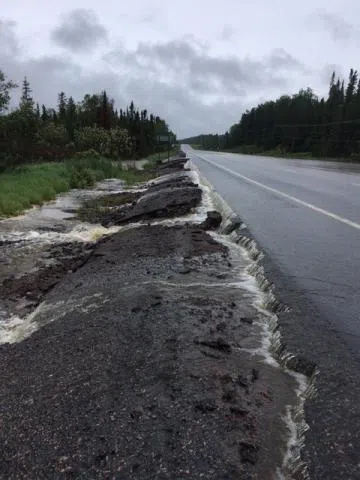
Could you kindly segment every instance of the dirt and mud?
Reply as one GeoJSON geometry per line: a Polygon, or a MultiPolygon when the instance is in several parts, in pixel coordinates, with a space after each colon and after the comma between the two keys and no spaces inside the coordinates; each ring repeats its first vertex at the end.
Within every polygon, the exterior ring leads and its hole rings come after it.
{"type": "MultiPolygon", "coordinates": [[[[234,262],[238,260],[245,271],[246,259],[234,259],[229,249],[207,232],[219,225],[219,216],[212,212],[201,224],[157,225],[140,225],[120,231],[97,242],[48,245],[40,267],[12,277],[8,271],[1,276],[0,298],[13,313],[32,313],[25,318],[17,337],[0,346],[0,479],[159,479],[270,480],[279,478],[289,433],[284,420],[287,405],[296,404],[295,379],[256,353],[262,346],[261,315],[253,303],[253,295],[234,283],[234,262]]],[[[156,181],[143,191],[103,198],[83,206],[80,214],[98,223],[114,224],[170,217],[189,213],[201,202],[201,189],[183,174],[184,160],[179,159],[163,167],[169,176],[156,181]]]]}

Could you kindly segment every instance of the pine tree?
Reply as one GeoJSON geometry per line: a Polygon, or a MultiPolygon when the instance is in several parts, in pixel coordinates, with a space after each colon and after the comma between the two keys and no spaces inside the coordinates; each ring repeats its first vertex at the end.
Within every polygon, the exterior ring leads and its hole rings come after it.
{"type": "Polygon", "coordinates": [[[104,90],[101,95],[100,105],[99,109],[98,122],[100,126],[107,130],[109,130],[111,126],[111,116],[112,106],[108,99],[106,91],[104,90]]]}
{"type": "Polygon", "coordinates": [[[76,126],[77,121],[77,116],[76,105],[74,101],[72,96],[70,96],[67,103],[66,108],[66,120],[65,124],[68,134],[72,141],[74,138],[74,133],[76,126]]]}
{"type": "Polygon", "coordinates": [[[29,112],[33,112],[34,106],[34,102],[32,96],[31,97],[32,90],[26,76],[25,76],[23,81],[22,88],[22,93],[20,101],[20,106],[21,110],[26,110],[29,114],[29,112]]]}
{"type": "Polygon", "coordinates": [[[49,115],[46,108],[44,104],[42,106],[41,120],[44,122],[45,122],[49,119],[49,115]]]}
{"type": "Polygon", "coordinates": [[[37,120],[39,121],[41,117],[40,112],[40,110],[39,103],[36,104],[36,108],[35,115],[37,120]]]}
{"type": "Polygon", "coordinates": [[[347,86],[345,97],[345,101],[347,104],[351,102],[355,94],[357,83],[358,72],[355,70],[351,69],[349,77],[349,82],[347,86]]]}
{"type": "Polygon", "coordinates": [[[0,69],[0,112],[7,109],[10,101],[10,90],[16,88],[17,88],[17,86],[14,82],[10,81],[7,80],[5,75],[0,69]]]}
{"type": "Polygon", "coordinates": [[[66,102],[67,102],[65,93],[63,92],[61,92],[58,96],[58,117],[60,122],[63,123],[65,122],[66,112],[66,102]]]}

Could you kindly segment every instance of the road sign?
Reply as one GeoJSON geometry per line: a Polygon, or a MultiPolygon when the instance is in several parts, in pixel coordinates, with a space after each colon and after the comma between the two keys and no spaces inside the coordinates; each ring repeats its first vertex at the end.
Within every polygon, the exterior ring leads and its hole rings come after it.
{"type": "Polygon", "coordinates": [[[161,143],[168,143],[170,141],[171,137],[170,135],[158,135],[158,142],[161,143]]]}

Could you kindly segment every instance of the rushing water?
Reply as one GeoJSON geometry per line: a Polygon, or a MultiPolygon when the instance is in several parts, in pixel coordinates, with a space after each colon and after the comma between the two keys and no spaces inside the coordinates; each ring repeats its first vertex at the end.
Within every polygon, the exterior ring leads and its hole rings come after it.
{"type": "MultiPolygon", "coordinates": [[[[306,478],[306,470],[299,460],[299,453],[303,438],[303,434],[307,427],[304,421],[303,407],[309,386],[306,377],[286,370],[286,362],[276,354],[282,341],[277,329],[277,318],[272,305],[277,303],[270,285],[265,278],[259,275],[261,254],[252,240],[241,238],[241,228],[231,235],[213,234],[214,238],[228,247],[233,266],[231,279],[202,285],[205,289],[212,288],[235,288],[242,292],[242,296],[254,305],[259,313],[257,325],[257,336],[246,348],[249,354],[260,358],[272,368],[293,377],[297,400],[287,406],[283,419],[288,431],[283,463],[279,468],[278,479],[291,479],[294,472],[302,471],[302,478],[306,478]]],[[[3,247],[0,254],[0,282],[8,275],[21,276],[36,269],[39,261],[43,256],[44,245],[74,242],[95,242],[101,237],[132,226],[107,228],[75,220],[75,211],[84,201],[103,194],[121,192],[125,188],[122,181],[111,179],[98,183],[93,190],[74,190],[39,208],[32,209],[20,216],[0,221],[0,243],[3,247]]],[[[0,306],[0,343],[20,341],[30,335],[39,327],[35,318],[39,312],[48,314],[52,321],[60,317],[65,305],[48,305],[44,301],[31,314],[24,318],[14,315],[10,316],[6,310],[0,306]]],[[[190,175],[195,183],[200,184],[203,190],[203,199],[201,205],[190,215],[179,218],[160,220],[152,223],[170,225],[188,222],[198,223],[205,219],[207,211],[216,209],[221,212],[223,219],[222,228],[226,227],[234,216],[230,208],[212,189],[193,167],[190,175]]],[[[196,280],[194,285],[184,283],[184,288],[202,287],[196,280]]],[[[173,288],[169,282],[165,288],[173,288]]]]}

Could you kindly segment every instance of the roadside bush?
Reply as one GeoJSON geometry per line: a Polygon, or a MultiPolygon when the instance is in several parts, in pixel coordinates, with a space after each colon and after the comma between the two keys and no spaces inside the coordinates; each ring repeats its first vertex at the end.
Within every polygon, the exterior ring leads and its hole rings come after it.
{"type": "Polygon", "coordinates": [[[132,156],[135,147],[126,129],[114,128],[109,130],[99,127],[85,127],[75,131],[75,145],[78,150],[86,152],[92,151],[96,151],[98,154],[112,158],[128,158],[132,156]]]}
{"type": "Polygon", "coordinates": [[[109,140],[109,136],[108,131],[104,129],[99,127],[84,127],[74,132],[74,138],[76,147],[81,151],[87,151],[93,149],[103,155],[107,152],[109,140]]]}
{"type": "Polygon", "coordinates": [[[100,153],[94,149],[92,147],[91,149],[84,151],[80,151],[75,153],[73,157],[74,160],[86,160],[91,158],[92,159],[100,159],[101,157],[100,153]]]}
{"type": "Polygon", "coordinates": [[[70,180],[70,188],[86,188],[92,186],[96,182],[97,178],[96,172],[95,172],[89,168],[83,166],[78,167],[73,167],[71,171],[70,180]]]}
{"type": "Polygon", "coordinates": [[[134,148],[134,145],[131,138],[130,138],[126,129],[116,128],[109,130],[109,139],[108,148],[106,154],[107,155],[113,158],[128,158],[132,156],[134,148]]]}
{"type": "Polygon", "coordinates": [[[62,125],[57,125],[53,122],[48,122],[43,125],[37,134],[37,143],[44,146],[50,146],[57,145],[55,146],[65,147],[69,141],[69,137],[66,128],[62,125]]]}

